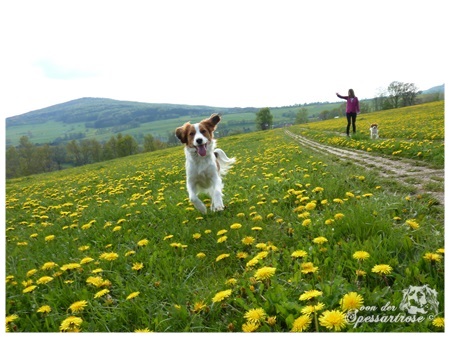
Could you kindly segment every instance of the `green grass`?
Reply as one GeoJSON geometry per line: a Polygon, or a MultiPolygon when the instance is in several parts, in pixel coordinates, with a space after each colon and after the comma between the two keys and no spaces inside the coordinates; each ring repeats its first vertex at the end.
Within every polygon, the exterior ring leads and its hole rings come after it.
{"type": "MultiPolygon", "coordinates": [[[[190,206],[185,187],[184,157],[182,146],[63,171],[6,181],[6,292],[5,305],[8,331],[31,332],[57,332],[65,319],[73,315],[83,320],[78,329],[84,332],[129,332],[146,329],[157,332],[215,332],[242,331],[247,320],[244,316],[250,309],[262,308],[270,320],[262,320],[256,332],[283,332],[292,330],[295,321],[307,305],[323,303],[323,308],[311,316],[311,323],[304,331],[331,331],[319,322],[327,310],[341,310],[340,301],[345,294],[355,291],[364,298],[364,305],[379,308],[358,312],[360,316],[382,315],[381,307],[389,302],[398,307],[402,299],[402,291],[410,286],[428,285],[437,291],[439,304],[437,316],[444,317],[444,261],[431,262],[423,258],[425,254],[444,247],[443,209],[425,196],[411,196],[380,179],[377,175],[301,148],[279,129],[219,139],[219,144],[229,155],[237,158],[236,164],[225,178],[224,200],[227,207],[224,212],[202,215],[190,206]],[[262,267],[276,267],[274,276],[259,282],[254,275],[262,267]],[[377,264],[388,264],[393,270],[384,278],[371,270],[377,264]],[[322,295],[309,301],[298,300],[304,292],[313,289],[321,291],[322,295]],[[86,306],[78,314],[69,309],[76,301],[86,301],[86,306]],[[371,256],[363,261],[354,260],[353,253],[366,250],[371,256]],[[217,292],[231,290],[229,297],[217,302],[212,301],[217,292]],[[311,262],[318,270],[313,273],[302,272],[301,264],[311,262]],[[291,253],[303,249],[308,255],[304,258],[292,258],[291,253]],[[51,313],[45,314],[36,312],[43,305],[51,306],[51,313]],[[89,277],[103,278],[98,287],[87,281],[89,277]],[[118,258],[110,261],[103,258],[103,253],[116,253],[118,258]],[[61,270],[68,263],[81,264],[73,269],[61,270]],[[313,241],[324,236],[328,241],[319,245],[313,241]],[[51,282],[38,284],[44,276],[52,277],[51,282]],[[249,246],[242,242],[248,236],[255,240],[249,246]],[[57,264],[48,270],[42,269],[49,261],[57,264]],[[357,268],[367,274],[363,277],[356,277],[357,268]],[[143,263],[142,269],[133,270],[137,263],[143,263]],[[33,291],[24,292],[28,286],[37,286],[33,291]],[[108,293],[96,298],[101,289],[108,293]],[[126,298],[136,292],[140,293],[132,299],[126,298]],[[89,256],[93,261],[80,263],[89,256]]],[[[439,331],[428,316],[420,323],[369,323],[344,325],[342,331],[373,332],[439,331]]],[[[388,312],[397,315],[400,310],[388,312]]]]}

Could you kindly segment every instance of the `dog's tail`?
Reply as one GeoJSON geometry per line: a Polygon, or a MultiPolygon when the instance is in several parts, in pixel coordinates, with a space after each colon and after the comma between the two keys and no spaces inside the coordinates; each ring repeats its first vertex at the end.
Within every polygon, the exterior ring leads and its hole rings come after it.
{"type": "Polygon", "coordinates": [[[218,164],[219,168],[219,172],[221,176],[225,175],[232,165],[236,161],[235,158],[228,158],[228,157],[222,149],[216,148],[214,151],[218,164]]]}

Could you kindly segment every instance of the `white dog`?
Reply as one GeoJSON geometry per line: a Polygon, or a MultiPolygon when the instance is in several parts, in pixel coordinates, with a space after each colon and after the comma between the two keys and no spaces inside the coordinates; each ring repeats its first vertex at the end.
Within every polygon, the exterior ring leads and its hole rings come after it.
{"type": "Polygon", "coordinates": [[[370,135],[371,139],[377,139],[379,138],[378,131],[378,124],[374,123],[372,125],[371,123],[370,130],[370,135]]]}
{"type": "Polygon", "coordinates": [[[176,135],[185,146],[184,150],[186,159],[186,183],[190,201],[201,212],[205,214],[207,211],[205,204],[197,197],[200,192],[206,192],[211,198],[211,211],[220,211],[224,209],[222,198],[222,191],[223,187],[222,178],[230,167],[235,162],[235,158],[228,158],[224,151],[215,147],[216,142],[214,138],[213,133],[221,119],[219,115],[213,114],[210,118],[195,124],[186,123],[182,126],[176,129],[176,135]]]}

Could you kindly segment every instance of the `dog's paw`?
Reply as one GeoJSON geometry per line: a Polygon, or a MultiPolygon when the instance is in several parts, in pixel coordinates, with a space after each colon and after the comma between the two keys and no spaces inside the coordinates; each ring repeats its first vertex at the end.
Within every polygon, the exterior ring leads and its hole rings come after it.
{"type": "Polygon", "coordinates": [[[214,212],[223,211],[225,208],[223,205],[221,206],[213,207],[212,210],[214,212]]]}

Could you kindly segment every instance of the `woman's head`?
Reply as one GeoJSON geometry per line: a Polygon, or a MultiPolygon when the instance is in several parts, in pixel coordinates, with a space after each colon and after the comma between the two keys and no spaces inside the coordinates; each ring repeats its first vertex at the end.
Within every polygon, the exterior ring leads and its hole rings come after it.
{"type": "Polygon", "coordinates": [[[350,98],[354,98],[355,96],[354,90],[353,89],[349,89],[348,91],[348,95],[350,98]]]}

